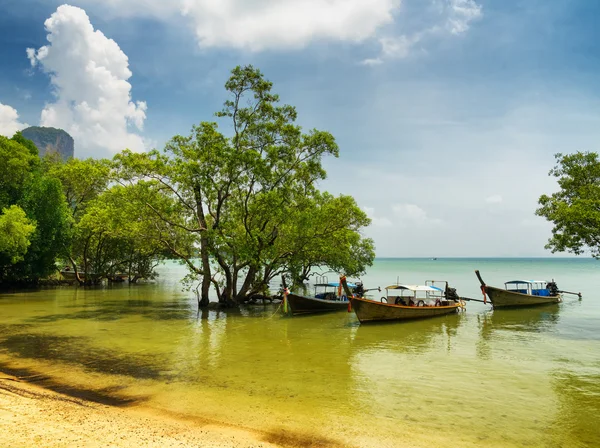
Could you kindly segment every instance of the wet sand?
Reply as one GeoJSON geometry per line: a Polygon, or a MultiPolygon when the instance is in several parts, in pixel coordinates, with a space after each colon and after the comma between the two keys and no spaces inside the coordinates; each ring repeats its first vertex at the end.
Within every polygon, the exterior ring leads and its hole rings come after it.
{"type": "Polygon", "coordinates": [[[238,447],[254,447],[299,446],[292,441],[282,444],[268,442],[269,438],[276,436],[189,419],[180,419],[167,415],[162,415],[142,407],[117,407],[93,402],[62,394],[22,381],[15,377],[0,372],[0,447],[26,447],[41,446],[50,448],[61,447],[238,447]]]}

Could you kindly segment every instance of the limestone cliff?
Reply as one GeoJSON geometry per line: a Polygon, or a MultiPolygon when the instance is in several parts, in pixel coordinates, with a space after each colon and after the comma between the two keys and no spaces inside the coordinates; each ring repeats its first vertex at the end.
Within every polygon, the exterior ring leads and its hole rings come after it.
{"type": "Polygon", "coordinates": [[[49,127],[29,127],[20,132],[26,138],[34,142],[39,151],[40,158],[50,151],[58,152],[63,160],[74,157],[74,140],[65,130],[49,127]]]}

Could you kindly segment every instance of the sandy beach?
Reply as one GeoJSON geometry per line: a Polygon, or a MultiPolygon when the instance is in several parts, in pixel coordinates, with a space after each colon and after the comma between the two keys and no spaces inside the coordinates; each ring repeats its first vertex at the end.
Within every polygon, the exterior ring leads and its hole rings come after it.
{"type": "Polygon", "coordinates": [[[215,447],[264,448],[284,446],[331,446],[326,442],[318,440],[299,439],[290,435],[255,432],[244,429],[220,425],[196,419],[179,418],[140,407],[120,407],[105,405],[58,393],[21,380],[13,376],[0,373],[0,428],[0,446],[5,447],[136,447],[215,447]]]}

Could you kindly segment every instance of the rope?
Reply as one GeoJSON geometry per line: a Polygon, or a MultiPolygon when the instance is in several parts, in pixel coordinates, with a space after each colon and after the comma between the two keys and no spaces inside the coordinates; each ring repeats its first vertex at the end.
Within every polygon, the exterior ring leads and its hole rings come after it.
{"type": "Polygon", "coordinates": [[[281,301],[279,305],[273,314],[268,318],[266,319],[270,319],[273,318],[276,313],[277,315],[277,313],[280,309],[283,303],[283,301],[281,301]]]}

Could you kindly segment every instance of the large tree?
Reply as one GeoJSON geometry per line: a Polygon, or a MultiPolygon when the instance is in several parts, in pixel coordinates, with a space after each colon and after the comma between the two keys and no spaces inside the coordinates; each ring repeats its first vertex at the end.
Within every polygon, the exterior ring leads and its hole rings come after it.
{"type": "Polygon", "coordinates": [[[287,273],[296,278],[307,275],[312,267],[325,265],[359,274],[373,260],[372,242],[361,237],[358,231],[370,221],[350,198],[319,194],[317,183],[327,175],[320,162],[324,155],[338,155],[338,148],[331,133],[315,130],[306,133],[295,123],[297,116],[295,107],[278,104],[279,98],[272,91],[272,86],[255,67],[236,67],[225,85],[229,98],[217,116],[227,123],[228,135],[221,133],[216,122],[204,122],[194,128],[190,136],[176,136],[166,146],[164,154],[155,151],[144,154],[125,152],[115,157],[122,179],[133,184],[142,182],[154,193],[146,196],[143,201],[164,246],[188,267],[191,279],[199,279],[199,300],[201,305],[208,304],[210,286],[214,287],[221,303],[240,303],[253,294],[264,292],[270,280],[279,274],[287,273]]]}
{"type": "Polygon", "coordinates": [[[545,247],[555,252],[561,252],[566,251],[579,254],[589,251],[594,258],[600,258],[600,161],[596,152],[579,152],[566,155],[556,154],[557,165],[548,173],[557,179],[560,190],[550,195],[542,195],[539,199],[540,208],[536,209],[536,214],[544,217],[554,224],[552,235],[545,247]]]}

